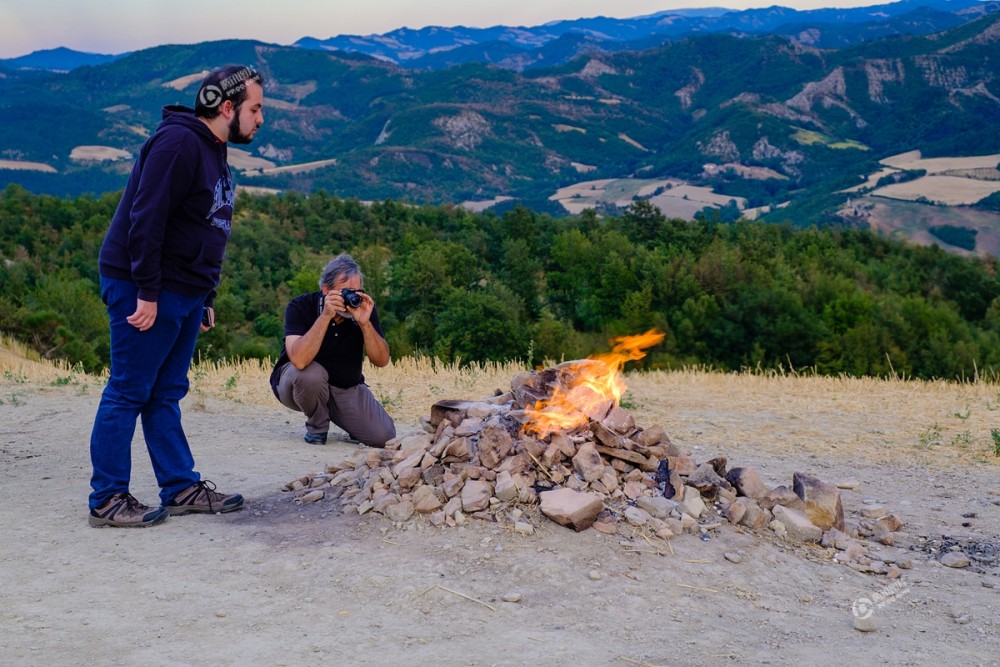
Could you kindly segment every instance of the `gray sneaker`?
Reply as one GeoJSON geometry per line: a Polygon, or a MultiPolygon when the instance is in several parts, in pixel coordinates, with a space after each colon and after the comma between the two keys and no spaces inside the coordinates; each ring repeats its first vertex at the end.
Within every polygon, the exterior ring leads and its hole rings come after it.
{"type": "Polygon", "coordinates": [[[193,512],[202,513],[225,513],[240,510],[245,502],[241,494],[225,494],[217,492],[215,484],[208,480],[201,480],[180,492],[172,501],[164,506],[170,515],[181,515],[193,512]]]}
{"type": "Polygon", "coordinates": [[[96,509],[91,509],[88,521],[90,526],[97,527],[143,527],[155,525],[165,520],[169,512],[163,507],[153,508],[141,503],[129,493],[117,493],[96,509]]]}

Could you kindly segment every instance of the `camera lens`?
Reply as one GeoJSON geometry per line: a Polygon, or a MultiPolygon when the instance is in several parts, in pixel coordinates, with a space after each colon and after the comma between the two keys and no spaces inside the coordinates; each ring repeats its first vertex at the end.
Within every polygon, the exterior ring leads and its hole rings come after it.
{"type": "Polygon", "coordinates": [[[356,308],[360,306],[362,302],[362,298],[355,290],[346,288],[340,291],[346,305],[351,308],[356,308]]]}

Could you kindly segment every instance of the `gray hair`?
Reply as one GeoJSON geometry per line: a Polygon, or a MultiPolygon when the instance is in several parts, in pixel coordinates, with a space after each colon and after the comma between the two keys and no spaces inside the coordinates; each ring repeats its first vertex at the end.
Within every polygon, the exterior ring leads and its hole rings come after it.
{"type": "Polygon", "coordinates": [[[332,287],[334,283],[343,278],[349,278],[353,276],[358,276],[363,282],[363,275],[360,268],[354,259],[348,253],[343,253],[328,262],[323,271],[318,285],[322,288],[323,286],[332,287]]]}

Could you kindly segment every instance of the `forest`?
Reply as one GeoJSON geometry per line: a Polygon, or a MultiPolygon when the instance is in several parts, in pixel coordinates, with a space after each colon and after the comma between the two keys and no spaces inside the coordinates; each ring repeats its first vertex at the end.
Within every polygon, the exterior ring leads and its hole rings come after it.
{"type": "MultiPolygon", "coordinates": [[[[368,203],[319,192],[307,196],[291,192],[279,195],[240,195],[216,303],[217,326],[200,337],[197,354],[201,359],[276,358],[281,349],[284,307],[293,296],[315,289],[324,263],[340,252],[351,252],[364,270],[366,290],[375,298],[393,356],[422,355],[466,363],[518,359],[537,365],[606,352],[611,338],[657,329],[667,336],[640,363],[644,368],[782,369],[833,375],[961,379],[995,374],[1000,367],[1000,286],[996,258],[967,258],[880,237],[866,230],[727,220],[707,213],[694,222],[668,218],[646,201],[637,201],[613,217],[586,210],[582,215],[557,217],[518,206],[502,212],[474,213],[456,206],[414,206],[390,200],[368,203]]],[[[86,371],[97,371],[109,364],[107,318],[98,290],[97,253],[121,193],[64,198],[33,194],[12,184],[0,192],[0,330],[50,358],[61,359],[86,371]]]]}

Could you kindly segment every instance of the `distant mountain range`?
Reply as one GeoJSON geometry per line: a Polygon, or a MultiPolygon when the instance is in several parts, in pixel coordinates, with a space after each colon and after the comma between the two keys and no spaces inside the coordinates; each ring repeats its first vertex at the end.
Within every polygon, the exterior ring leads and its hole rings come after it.
{"type": "Polygon", "coordinates": [[[81,52],[64,47],[59,47],[54,49],[40,50],[23,56],[6,59],[0,59],[0,67],[15,69],[29,69],[67,72],[79,67],[100,65],[114,60],[127,54],[112,55],[81,52]]]}
{"type": "Polygon", "coordinates": [[[323,39],[308,37],[299,40],[294,45],[306,48],[363,53],[411,69],[432,70],[473,62],[485,62],[517,70],[561,64],[583,52],[641,50],[687,36],[720,33],[748,35],[779,35],[819,48],[840,48],[888,36],[932,34],[998,10],[998,3],[975,0],[901,0],[893,3],[868,7],[800,10],[777,6],[739,11],[718,8],[669,10],[642,17],[622,19],[601,17],[559,21],[532,27],[497,26],[488,28],[449,27],[403,28],[380,35],[344,35],[323,39]]]}
{"type": "Polygon", "coordinates": [[[241,185],[310,192],[321,188],[343,197],[390,198],[432,203],[492,200],[557,211],[551,198],[558,189],[583,180],[640,179],[650,190],[666,188],[664,179],[705,186],[750,208],[790,203],[799,223],[832,222],[848,195],[837,194],[880,170],[879,159],[917,149],[926,157],[1000,154],[1000,73],[995,62],[1000,40],[1000,5],[966,0],[907,0],[877,7],[799,12],[778,7],[744,12],[672,12],[634,19],[582,19],[533,28],[398,30],[381,37],[397,46],[377,54],[239,40],[155,47],[60,72],[0,65],[0,185],[17,182],[34,191],[65,195],[116,190],[123,187],[131,159],[158,121],[163,104],[192,102],[202,72],[223,62],[252,62],[267,75],[265,125],[248,153],[230,152],[241,185]],[[463,46],[448,47],[466,33],[483,39],[463,46]]]}
{"type": "MultiPolygon", "coordinates": [[[[643,50],[673,39],[694,35],[718,33],[753,35],[779,35],[820,48],[839,48],[889,36],[933,34],[998,10],[999,2],[978,0],[900,0],[891,3],[866,7],[799,10],[778,6],[740,11],[717,7],[668,10],[641,17],[620,19],[601,17],[556,21],[541,26],[476,28],[431,26],[418,29],[403,28],[379,35],[340,35],[327,38],[304,37],[293,44],[302,48],[366,54],[410,69],[433,70],[476,61],[518,70],[562,64],[581,52],[643,50]]],[[[60,47],[0,61],[0,67],[68,71],[79,67],[103,64],[128,54],[93,54],[60,47]]]]}

